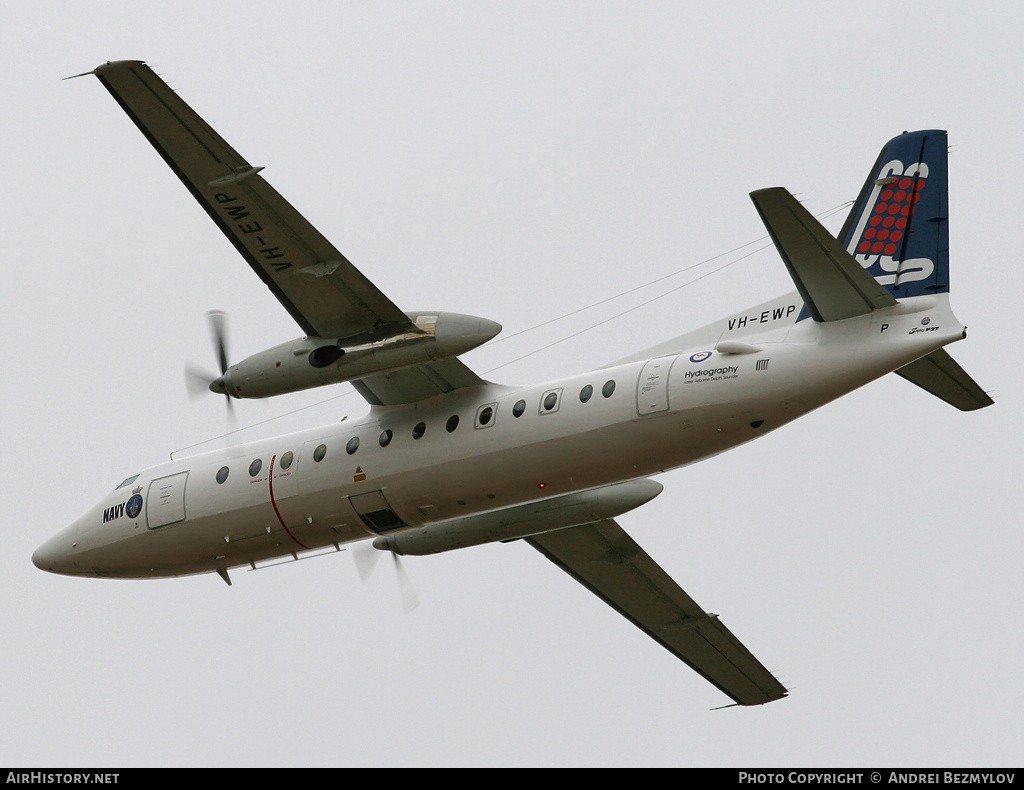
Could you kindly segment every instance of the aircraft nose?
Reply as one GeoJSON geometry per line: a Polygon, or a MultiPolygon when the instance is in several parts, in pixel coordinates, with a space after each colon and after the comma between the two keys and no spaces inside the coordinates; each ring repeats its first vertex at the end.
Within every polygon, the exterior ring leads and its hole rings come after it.
{"type": "Polygon", "coordinates": [[[71,574],[82,573],[81,569],[76,566],[73,555],[78,544],[78,537],[76,525],[72,525],[51,538],[38,547],[32,556],[32,562],[37,568],[49,572],[61,574],[71,574]]]}
{"type": "Polygon", "coordinates": [[[32,555],[32,561],[35,566],[41,570],[52,572],[60,572],[57,567],[62,567],[68,553],[56,545],[54,539],[50,539],[38,547],[32,555]]]}

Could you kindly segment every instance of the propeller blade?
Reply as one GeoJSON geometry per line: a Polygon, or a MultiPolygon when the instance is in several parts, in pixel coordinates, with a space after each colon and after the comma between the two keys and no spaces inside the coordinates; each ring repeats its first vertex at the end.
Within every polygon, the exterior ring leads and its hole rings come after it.
{"type": "Polygon", "coordinates": [[[361,581],[365,584],[372,573],[381,555],[380,551],[374,548],[369,543],[365,542],[355,545],[352,549],[352,555],[356,565],[361,581]]]}
{"type": "Polygon", "coordinates": [[[186,362],[185,374],[186,380],[186,389],[191,399],[208,391],[223,393],[227,400],[227,407],[231,431],[234,432],[234,409],[231,396],[224,387],[224,378],[229,366],[229,360],[227,344],[226,314],[221,311],[208,311],[207,318],[209,329],[221,375],[211,374],[202,368],[186,362]]]}
{"type": "Polygon", "coordinates": [[[418,607],[420,600],[399,559],[398,555],[392,552],[392,555],[399,585],[401,599],[404,613],[408,614],[418,607]]]}
{"type": "Polygon", "coordinates": [[[228,360],[226,319],[226,315],[223,311],[209,311],[207,316],[215,351],[220,367],[220,372],[222,376],[227,370],[229,366],[228,360]]]}
{"type": "Polygon", "coordinates": [[[190,400],[203,395],[210,394],[210,384],[217,378],[216,374],[212,374],[205,369],[186,361],[185,370],[185,380],[187,392],[190,400]]]}
{"type": "Polygon", "coordinates": [[[392,557],[398,583],[403,612],[408,614],[418,607],[420,600],[402,564],[398,555],[385,549],[374,548],[370,543],[363,543],[352,547],[352,555],[362,582],[365,584],[372,573],[382,553],[387,551],[392,557]]]}

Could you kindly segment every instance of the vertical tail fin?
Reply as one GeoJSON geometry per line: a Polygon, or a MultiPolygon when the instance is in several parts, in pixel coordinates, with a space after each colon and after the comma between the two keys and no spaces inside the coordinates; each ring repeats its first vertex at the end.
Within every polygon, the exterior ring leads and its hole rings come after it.
{"type": "MultiPolygon", "coordinates": [[[[946,131],[925,130],[903,134],[890,140],[883,148],[838,238],[847,251],[895,298],[949,293],[948,198],[948,149],[946,131]]],[[[939,349],[896,371],[899,375],[962,410],[973,410],[991,405],[993,401],[943,349],[939,349]]]]}
{"type": "Polygon", "coordinates": [[[842,245],[896,299],[949,292],[947,135],[943,130],[926,130],[902,134],[892,139],[883,147],[838,238],[842,245]]]}

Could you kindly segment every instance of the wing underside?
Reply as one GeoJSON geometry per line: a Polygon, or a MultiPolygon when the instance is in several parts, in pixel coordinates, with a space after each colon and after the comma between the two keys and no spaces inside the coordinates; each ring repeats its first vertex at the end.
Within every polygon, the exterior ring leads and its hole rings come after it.
{"type": "Polygon", "coordinates": [[[786,689],[714,615],[705,612],[672,579],[615,521],[606,520],[532,536],[526,541],[740,705],[758,705],[787,696],[786,689]]]}
{"type": "MultiPolygon", "coordinates": [[[[253,166],[239,154],[143,61],[116,61],[101,66],[92,71],[229,240],[308,336],[370,342],[415,329],[409,317],[368,279],[258,173],[264,168],[253,166]]],[[[427,364],[406,370],[369,377],[355,388],[371,403],[382,405],[409,403],[453,388],[485,383],[456,358],[427,364]]]]}
{"type": "Polygon", "coordinates": [[[118,61],[97,68],[95,74],[205,210],[308,335],[323,337],[347,337],[363,333],[382,323],[409,324],[409,318],[357,270],[353,265],[258,174],[262,168],[252,166],[201,118],[188,104],[144,63],[137,61],[118,61]]]}
{"type": "Polygon", "coordinates": [[[486,383],[457,358],[448,358],[436,362],[384,372],[350,382],[370,405],[388,406],[418,402],[459,388],[480,385],[486,383]]]}

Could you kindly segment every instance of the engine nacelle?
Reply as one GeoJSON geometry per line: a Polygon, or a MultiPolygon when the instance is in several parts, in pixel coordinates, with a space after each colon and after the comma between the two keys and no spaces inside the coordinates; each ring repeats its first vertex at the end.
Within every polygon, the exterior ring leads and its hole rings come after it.
{"type": "Polygon", "coordinates": [[[412,325],[405,331],[377,340],[361,342],[350,339],[300,338],[253,355],[234,365],[209,386],[212,391],[238,398],[262,398],[360,378],[383,372],[457,356],[483,344],[499,333],[502,326],[490,320],[462,314],[437,312],[433,313],[408,313],[412,325]]]}

